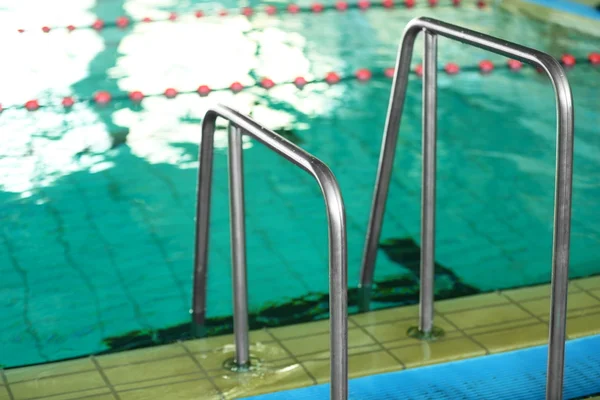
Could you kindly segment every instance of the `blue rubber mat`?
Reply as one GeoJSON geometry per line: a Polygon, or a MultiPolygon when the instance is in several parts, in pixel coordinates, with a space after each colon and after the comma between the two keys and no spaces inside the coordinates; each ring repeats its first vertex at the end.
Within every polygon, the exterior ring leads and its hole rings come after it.
{"type": "MultiPolygon", "coordinates": [[[[547,352],[547,345],[532,348],[431,366],[359,378],[350,380],[350,400],[359,400],[460,399],[528,400],[545,399],[545,383],[547,352]]],[[[580,398],[600,392],[600,335],[567,342],[565,374],[565,399],[573,399],[580,398]]],[[[262,395],[249,398],[255,400],[312,400],[329,398],[329,385],[319,385],[305,388],[262,395]]]]}

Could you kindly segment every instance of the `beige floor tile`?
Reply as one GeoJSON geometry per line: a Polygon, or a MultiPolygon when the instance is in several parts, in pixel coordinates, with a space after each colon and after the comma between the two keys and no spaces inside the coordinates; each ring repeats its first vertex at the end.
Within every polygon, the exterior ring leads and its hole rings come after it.
{"type": "Polygon", "coordinates": [[[435,302],[435,308],[438,312],[445,313],[451,313],[459,311],[481,308],[509,303],[508,299],[498,293],[490,293],[486,294],[476,295],[452,299],[435,302]]]}
{"type": "MultiPolygon", "coordinates": [[[[541,322],[536,319],[527,319],[525,320],[513,321],[507,322],[497,325],[487,326],[483,326],[465,329],[464,331],[466,335],[471,336],[479,334],[484,334],[496,332],[501,332],[507,330],[528,326],[541,322]]],[[[544,326],[549,326],[546,322],[544,326]]]]}
{"type": "MultiPolygon", "coordinates": [[[[549,298],[551,292],[549,283],[543,285],[539,285],[521,288],[510,290],[502,291],[503,295],[507,296],[513,300],[519,302],[536,299],[545,298],[549,298]]],[[[576,293],[582,291],[579,287],[572,282],[569,285],[568,293],[576,293]]]]}
{"type": "Polygon", "coordinates": [[[186,374],[180,374],[163,378],[158,378],[117,385],[114,386],[115,390],[120,391],[124,391],[134,389],[139,389],[147,387],[162,386],[170,384],[183,382],[193,380],[198,380],[207,378],[205,373],[197,372],[196,373],[186,374]]]}
{"type": "MultiPolygon", "coordinates": [[[[318,334],[318,335],[286,340],[282,340],[283,345],[296,356],[300,356],[306,354],[325,351],[329,349],[330,345],[330,341],[329,334],[318,334]]],[[[349,347],[369,345],[375,343],[374,340],[361,330],[357,328],[353,328],[348,330],[348,343],[349,347]]]]}
{"type": "Polygon", "coordinates": [[[16,400],[27,399],[44,396],[55,395],[92,389],[97,389],[106,388],[104,381],[98,371],[91,371],[79,373],[19,382],[10,385],[11,390],[16,400]]]}
{"type": "MultiPolygon", "coordinates": [[[[219,336],[187,341],[181,343],[192,352],[197,352],[214,351],[215,349],[225,347],[225,346],[234,344],[234,339],[233,335],[222,335],[224,336],[219,336]]],[[[268,334],[266,330],[249,331],[249,341],[252,343],[264,343],[273,341],[273,338],[268,334]]]]}
{"type": "Polygon", "coordinates": [[[567,323],[567,334],[569,338],[578,338],[580,337],[598,334],[600,333],[600,314],[597,313],[573,318],[568,318],[567,323]]]}
{"type": "MultiPolygon", "coordinates": [[[[592,296],[584,292],[578,292],[569,294],[567,303],[569,316],[583,315],[600,311],[600,301],[592,296]]],[[[550,297],[529,301],[524,301],[519,304],[532,313],[537,316],[545,316],[549,315],[550,309],[550,297]]]]}
{"type": "Polygon", "coordinates": [[[452,340],[431,342],[423,341],[413,346],[397,348],[390,350],[393,355],[405,364],[407,368],[444,362],[484,355],[486,352],[483,348],[476,344],[468,338],[460,338],[452,340]]]}
{"type": "Polygon", "coordinates": [[[576,285],[586,290],[600,289],[600,276],[594,276],[596,277],[585,278],[579,279],[574,281],[576,285]]]}
{"type": "Polygon", "coordinates": [[[189,355],[177,357],[166,360],[151,361],[143,363],[107,368],[102,369],[112,385],[116,385],[130,383],[186,374],[200,372],[199,368],[189,355]]]}
{"type": "Polygon", "coordinates": [[[109,367],[156,360],[185,355],[187,351],[178,343],[173,344],[146,348],[141,349],[126,351],[108,355],[95,357],[101,367],[109,367]]]}
{"type": "Polygon", "coordinates": [[[545,344],[548,340],[548,325],[539,322],[531,325],[518,327],[510,329],[504,329],[500,331],[473,335],[472,336],[475,340],[482,344],[492,353],[496,353],[545,344]]]}
{"type": "Polygon", "coordinates": [[[102,389],[96,389],[70,393],[56,396],[52,396],[47,398],[42,398],[45,400],[78,400],[82,399],[89,400],[115,400],[114,396],[113,396],[109,390],[104,388],[102,389]]]}
{"type": "Polygon", "coordinates": [[[31,380],[79,372],[94,371],[96,370],[95,366],[89,357],[75,360],[53,363],[51,363],[27,367],[5,370],[4,372],[9,383],[31,380]]]}
{"type": "Polygon", "coordinates": [[[117,392],[121,400],[148,400],[152,399],[169,400],[188,400],[192,399],[213,400],[220,400],[220,394],[207,379],[176,383],[140,389],[117,392]]]}
{"type": "MultiPolygon", "coordinates": [[[[349,356],[356,354],[360,354],[373,352],[380,351],[382,348],[380,344],[376,344],[362,346],[349,348],[348,352],[349,356]]],[[[300,356],[296,359],[301,362],[310,361],[330,360],[330,352],[325,350],[325,352],[313,353],[300,356]]]]}
{"type": "Polygon", "coordinates": [[[268,370],[262,370],[243,373],[237,373],[224,374],[214,377],[214,381],[223,393],[226,399],[234,399],[276,391],[280,391],[313,385],[314,382],[299,363],[289,365],[280,365],[279,367],[268,370]]]}
{"type": "MultiPolygon", "coordinates": [[[[407,338],[385,342],[384,345],[387,349],[391,349],[401,347],[407,347],[412,346],[421,342],[423,340],[419,339],[410,337],[405,337],[407,338]]],[[[453,330],[455,331],[446,331],[443,337],[435,339],[435,341],[445,341],[460,338],[465,336],[459,331],[453,330]]]]}
{"type": "Polygon", "coordinates": [[[517,320],[532,319],[534,318],[532,316],[515,305],[511,303],[479,309],[462,311],[448,314],[449,313],[444,314],[444,317],[452,322],[460,328],[465,329],[496,324],[504,323],[517,320]]]}
{"type": "MultiPolygon", "coordinates": [[[[223,364],[229,360],[234,359],[235,355],[235,346],[230,345],[216,351],[199,353],[194,355],[201,365],[206,370],[218,370],[217,373],[223,369],[223,364]]],[[[250,347],[250,354],[253,359],[258,359],[262,364],[267,363],[288,358],[292,356],[276,342],[263,343],[253,344],[250,347]]]]}
{"type": "MultiPolygon", "coordinates": [[[[364,329],[378,341],[381,343],[406,339],[408,340],[412,339],[406,334],[409,328],[418,326],[418,319],[413,319],[395,322],[391,322],[368,326],[367,325],[364,329]]],[[[435,326],[444,330],[444,332],[451,332],[457,329],[441,316],[436,316],[434,323],[435,326]]]]}
{"type": "MultiPolygon", "coordinates": [[[[275,328],[269,328],[268,331],[279,340],[304,337],[305,336],[310,336],[322,333],[329,333],[330,329],[330,322],[329,319],[323,320],[312,322],[275,328]]],[[[350,320],[348,322],[348,327],[351,328],[356,325],[350,320]]]]}
{"type": "Polygon", "coordinates": [[[418,305],[411,306],[399,307],[369,312],[351,316],[350,319],[359,325],[365,326],[387,322],[396,321],[406,319],[411,319],[418,318],[419,313],[418,309],[418,305]]]}
{"type": "Polygon", "coordinates": [[[10,400],[8,392],[5,386],[0,385],[0,400],[10,400]]]}
{"type": "MultiPolygon", "coordinates": [[[[354,378],[367,375],[399,370],[404,367],[384,350],[378,350],[378,351],[353,355],[349,356],[349,374],[350,378],[354,378]]],[[[319,384],[329,382],[330,380],[330,364],[329,360],[311,360],[302,363],[319,384]]]]}

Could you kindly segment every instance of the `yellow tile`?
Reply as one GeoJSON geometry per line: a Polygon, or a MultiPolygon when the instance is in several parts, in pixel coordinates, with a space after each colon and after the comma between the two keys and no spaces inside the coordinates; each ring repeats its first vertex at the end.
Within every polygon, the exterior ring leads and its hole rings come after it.
{"type": "Polygon", "coordinates": [[[224,395],[226,399],[236,399],[254,395],[262,394],[276,391],[280,391],[313,385],[314,382],[300,364],[293,364],[268,370],[264,370],[252,372],[223,374],[213,379],[224,395]]]}
{"type": "Polygon", "coordinates": [[[0,385],[0,400],[10,400],[8,392],[5,386],[0,385]]]}
{"type": "Polygon", "coordinates": [[[82,391],[72,392],[67,394],[63,394],[55,396],[52,396],[48,398],[44,398],[44,400],[78,400],[83,398],[86,400],[92,399],[93,400],[115,400],[114,396],[111,393],[106,387],[101,389],[95,389],[82,391]]]}
{"type": "Polygon", "coordinates": [[[103,368],[104,373],[113,385],[136,382],[185,374],[200,372],[200,369],[190,357],[186,356],[177,357],[166,360],[160,360],[109,368],[103,368]]]}
{"type": "MultiPolygon", "coordinates": [[[[215,349],[234,344],[234,339],[233,335],[225,335],[206,338],[187,341],[181,343],[192,352],[214,351],[215,349]]],[[[264,330],[249,331],[249,339],[251,343],[263,343],[273,341],[273,338],[264,330]]]]}
{"type": "Polygon", "coordinates": [[[429,342],[425,340],[413,346],[399,348],[390,350],[392,354],[405,364],[407,368],[444,362],[473,357],[487,354],[484,349],[466,337],[452,340],[429,342]]]}
{"type": "MultiPolygon", "coordinates": [[[[357,347],[352,347],[348,349],[348,354],[350,355],[367,353],[379,351],[383,348],[378,344],[373,344],[357,347]]],[[[330,354],[328,350],[324,352],[307,354],[298,357],[297,360],[301,362],[310,361],[330,360],[330,354]]]]}
{"type": "Polygon", "coordinates": [[[49,377],[59,375],[69,374],[78,372],[95,371],[96,369],[92,361],[88,358],[61,362],[44,364],[35,366],[4,370],[4,372],[9,383],[14,383],[27,380],[31,380],[49,377]]]}
{"type": "MultiPolygon", "coordinates": [[[[349,356],[349,374],[350,378],[354,378],[367,375],[399,370],[403,368],[401,364],[397,361],[384,350],[379,351],[357,354],[349,356]]],[[[330,364],[329,360],[311,360],[302,363],[319,384],[329,382],[330,380],[330,364]]]]}
{"type": "MultiPolygon", "coordinates": [[[[220,370],[216,373],[223,369],[223,365],[225,361],[233,359],[235,355],[235,346],[230,345],[212,352],[208,352],[198,353],[194,355],[205,370],[220,370]]],[[[276,342],[269,342],[267,343],[258,343],[250,346],[250,354],[253,359],[257,359],[263,364],[278,360],[289,358],[292,356],[276,342]]]]}
{"type": "MultiPolygon", "coordinates": [[[[330,322],[328,319],[318,321],[281,327],[275,328],[269,328],[268,331],[279,340],[309,336],[322,333],[329,333],[330,329],[330,322]]],[[[349,320],[348,323],[349,329],[355,326],[353,322],[349,320]]]]}
{"type": "Polygon", "coordinates": [[[548,326],[540,322],[531,325],[516,327],[509,329],[503,329],[498,331],[472,335],[474,339],[485,346],[491,353],[495,353],[545,344],[548,340],[548,326]]]}
{"type": "Polygon", "coordinates": [[[532,319],[534,318],[517,306],[511,303],[512,304],[507,304],[479,309],[461,311],[449,314],[444,314],[445,318],[449,320],[462,329],[466,329],[476,327],[504,323],[517,320],[532,319]]]}
{"type": "Polygon", "coordinates": [[[600,333],[600,314],[591,314],[587,315],[573,318],[568,318],[567,323],[567,334],[569,338],[575,338],[592,335],[600,333]]]}
{"type": "Polygon", "coordinates": [[[165,345],[135,350],[125,351],[108,355],[95,357],[101,367],[109,367],[149,361],[185,355],[186,351],[180,344],[176,343],[176,344],[165,345]]]}
{"type": "Polygon", "coordinates": [[[600,276],[594,276],[596,277],[585,278],[574,280],[575,284],[583,289],[587,290],[600,289],[600,276]]]}
{"type": "MultiPolygon", "coordinates": [[[[549,284],[542,284],[544,285],[539,285],[503,291],[502,294],[510,298],[515,301],[519,302],[536,299],[545,298],[549,298],[551,291],[549,284]]],[[[569,283],[568,294],[580,292],[581,290],[573,281],[569,283]]]]}
{"type": "MultiPolygon", "coordinates": [[[[413,319],[367,326],[364,329],[376,338],[375,339],[381,343],[406,339],[412,339],[407,334],[408,329],[412,327],[418,326],[418,319],[413,319]]],[[[441,328],[446,332],[450,332],[456,330],[450,323],[440,316],[436,316],[434,323],[435,326],[441,328]]]]}
{"type": "Polygon", "coordinates": [[[207,379],[196,380],[176,383],[133,390],[123,391],[119,391],[118,394],[121,400],[146,400],[150,399],[171,400],[187,400],[191,399],[214,400],[218,400],[221,398],[219,393],[207,379]]]}
{"type": "MultiPolygon", "coordinates": [[[[330,342],[329,333],[313,335],[311,336],[293,339],[283,340],[282,343],[293,355],[298,356],[305,354],[325,351],[330,348],[330,342]]],[[[353,328],[348,330],[348,343],[349,347],[366,345],[375,343],[374,340],[361,330],[357,328],[353,328]]]]}
{"type": "Polygon", "coordinates": [[[352,316],[351,319],[357,324],[364,326],[387,322],[396,321],[406,319],[413,319],[419,316],[418,305],[413,306],[407,306],[381,310],[364,313],[352,316]]]}
{"type": "Polygon", "coordinates": [[[160,378],[147,380],[124,384],[116,385],[114,386],[115,390],[120,391],[124,391],[134,389],[139,389],[149,387],[158,386],[162,386],[170,384],[188,381],[193,380],[198,380],[207,378],[205,374],[200,372],[195,373],[175,375],[164,378],[160,378]]]}
{"type": "Polygon", "coordinates": [[[33,398],[37,397],[55,395],[72,392],[81,391],[89,389],[95,389],[106,388],[103,380],[98,371],[90,371],[81,373],[45,378],[28,381],[23,381],[9,385],[16,400],[33,398]]]}
{"type": "Polygon", "coordinates": [[[508,299],[496,292],[487,294],[475,295],[447,300],[439,301],[435,303],[435,309],[439,312],[444,313],[451,313],[459,311],[481,308],[509,303],[508,299]]]}
{"type": "MultiPolygon", "coordinates": [[[[494,332],[507,330],[515,328],[519,328],[524,326],[528,326],[540,322],[535,319],[527,319],[525,320],[513,321],[505,322],[500,325],[486,326],[482,326],[471,328],[465,329],[464,331],[466,335],[471,336],[478,334],[492,333],[494,332]]],[[[547,326],[547,324],[544,325],[547,326]]]]}
{"type": "MultiPolygon", "coordinates": [[[[584,292],[575,293],[569,294],[567,303],[569,315],[583,315],[591,312],[600,311],[600,301],[584,292]]],[[[520,303],[523,307],[535,315],[540,316],[544,316],[549,315],[550,309],[550,297],[529,301],[525,301],[520,303]]]]}
{"type": "MultiPolygon", "coordinates": [[[[385,348],[390,349],[400,347],[406,347],[414,345],[421,342],[421,339],[414,338],[410,337],[406,337],[398,340],[389,341],[384,343],[385,348]]],[[[459,338],[465,336],[460,332],[455,330],[453,331],[446,331],[443,337],[435,340],[437,341],[445,341],[454,339],[459,338]]]]}

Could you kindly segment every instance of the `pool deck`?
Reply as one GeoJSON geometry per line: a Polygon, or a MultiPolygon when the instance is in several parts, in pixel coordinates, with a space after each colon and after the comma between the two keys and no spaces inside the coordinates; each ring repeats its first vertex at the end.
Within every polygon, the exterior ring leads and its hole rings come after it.
{"type": "MultiPolygon", "coordinates": [[[[251,353],[263,363],[257,371],[236,373],[225,370],[222,364],[233,355],[232,335],[174,343],[169,345],[37,366],[0,371],[0,400],[44,399],[51,400],[82,399],[96,400],[175,399],[200,398],[209,400],[232,399],[275,391],[301,387],[327,382],[329,375],[328,348],[328,320],[254,331],[249,335],[252,343],[251,353]]],[[[405,331],[417,323],[418,311],[416,306],[394,308],[351,316],[349,322],[349,369],[351,378],[519,349],[544,344],[548,333],[549,285],[536,286],[436,302],[436,325],[446,331],[445,337],[433,342],[424,342],[408,337],[405,331]]],[[[567,336],[571,339],[600,333],[600,276],[570,281],[567,336]]]]}

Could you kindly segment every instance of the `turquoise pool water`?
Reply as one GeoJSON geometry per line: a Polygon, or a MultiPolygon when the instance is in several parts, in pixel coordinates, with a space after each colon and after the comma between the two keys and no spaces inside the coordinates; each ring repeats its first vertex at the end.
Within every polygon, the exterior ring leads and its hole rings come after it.
{"type": "MultiPolygon", "coordinates": [[[[95,91],[161,93],[168,87],[194,91],[200,84],[227,88],[234,80],[248,86],[265,75],[277,82],[324,76],[329,70],[349,75],[359,68],[381,69],[392,66],[403,27],[413,16],[429,16],[530,45],[559,57],[565,51],[584,58],[600,48],[599,37],[511,14],[492,4],[481,11],[472,5],[405,8],[290,15],[208,17],[200,20],[184,16],[198,9],[211,10],[245,6],[238,2],[92,0],[85,2],[30,2],[5,8],[1,17],[8,30],[0,46],[8,57],[0,76],[1,130],[4,142],[0,154],[0,319],[0,364],[7,367],[50,361],[136,345],[134,338],[181,326],[189,320],[198,144],[201,118],[210,105],[221,101],[286,135],[330,165],[342,188],[348,213],[349,285],[356,285],[391,81],[379,75],[367,83],[347,79],[332,87],[324,83],[308,85],[301,92],[292,85],[279,85],[268,91],[254,87],[237,94],[222,90],[203,98],[191,93],[170,100],[156,95],[136,105],[122,96],[104,107],[78,102],[68,113],[59,105],[28,112],[21,107],[29,99],[58,104],[65,95],[89,99],[95,91]],[[113,22],[117,16],[165,18],[171,10],[181,14],[180,20],[71,32],[55,28],[45,35],[38,27],[91,24],[97,17],[113,22]],[[15,29],[30,25],[36,30],[19,35],[15,29]]],[[[476,291],[488,291],[549,281],[555,139],[555,114],[550,83],[530,68],[515,74],[502,67],[486,77],[468,67],[460,75],[439,77],[438,212],[437,263],[442,266],[437,291],[458,295],[457,283],[476,291]]],[[[321,198],[311,179],[256,143],[245,141],[249,300],[256,324],[298,319],[294,306],[302,308],[302,318],[323,317],[327,311],[321,297],[328,290],[326,222],[321,198]]],[[[376,307],[414,301],[419,286],[402,249],[419,250],[421,82],[411,78],[376,272],[383,294],[376,307]]],[[[600,273],[599,150],[599,69],[585,64],[568,71],[576,105],[576,131],[571,276],[600,273]]],[[[231,295],[225,129],[219,131],[216,141],[208,310],[216,328],[231,314],[231,295]]],[[[471,68],[485,57],[502,64],[504,59],[440,38],[440,66],[451,61],[471,68]]],[[[421,59],[418,44],[414,62],[421,59]]]]}

